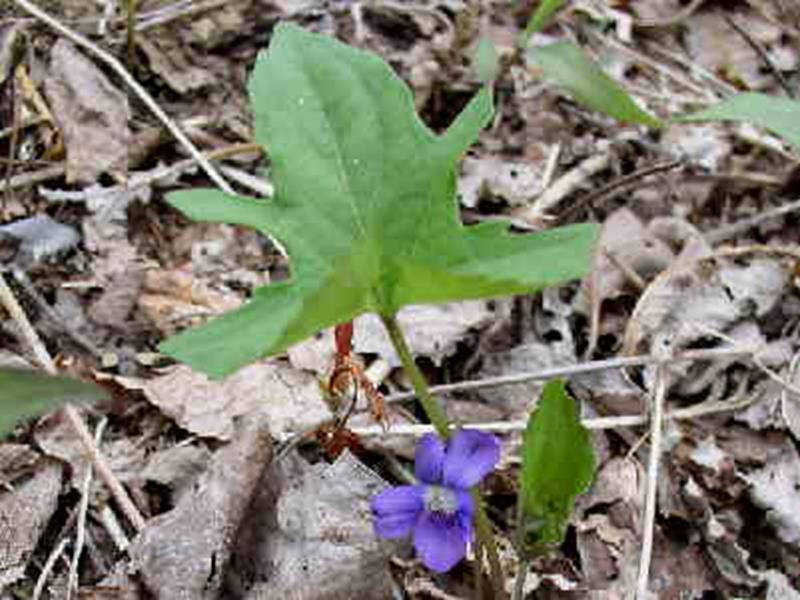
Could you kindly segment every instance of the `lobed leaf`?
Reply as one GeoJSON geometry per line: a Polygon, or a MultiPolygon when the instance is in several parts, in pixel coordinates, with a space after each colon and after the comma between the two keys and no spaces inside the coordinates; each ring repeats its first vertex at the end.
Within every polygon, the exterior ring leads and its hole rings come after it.
{"type": "Polygon", "coordinates": [[[102,389],[92,384],[61,376],[54,376],[30,370],[4,367],[0,367],[0,438],[12,430],[17,421],[43,413],[54,408],[59,404],[69,401],[87,401],[104,399],[106,395],[102,389]]]}
{"type": "Polygon", "coordinates": [[[608,76],[597,64],[589,59],[580,48],[569,42],[558,42],[531,50],[530,54],[534,61],[543,69],[545,76],[567,89],[576,101],[592,110],[603,113],[623,122],[659,128],[664,125],[658,118],[640,108],[630,95],[615,81],[608,76]]]}
{"type": "Polygon", "coordinates": [[[519,534],[521,545],[520,551],[533,554],[541,552],[563,541],[566,527],[576,497],[587,490],[594,476],[595,464],[594,454],[588,431],[581,424],[575,401],[568,394],[563,380],[551,380],[546,384],[535,410],[530,416],[523,439],[519,502],[519,534]]]}
{"type": "Polygon", "coordinates": [[[445,133],[436,136],[417,116],[410,90],[379,57],[291,25],[277,25],[268,51],[259,56],[249,84],[257,141],[267,146],[276,193],[268,200],[229,196],[211,189],[171,193],[169,202],[196,220],[228,222],[251,226],[279,241],[291,259],[291,280],[259,288],[246,306],[165,342],[159,349],[213,376],[222,377],[256,359],[280,352],[320,330],[368,312],[391,315],[407,304],[439,303],[525,293],[584,275],[597,233],[594,225],[579,225],[528,235],[511,235],[504,224],[492,223],[466,228],[460,221],[455,193],[458,162],[493,114],[491,91],[485,88],[478,92],[445,133]]]}

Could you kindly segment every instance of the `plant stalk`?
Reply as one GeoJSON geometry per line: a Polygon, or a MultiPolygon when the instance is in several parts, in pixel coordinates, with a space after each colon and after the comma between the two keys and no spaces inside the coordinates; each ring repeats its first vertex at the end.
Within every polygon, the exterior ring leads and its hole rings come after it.
{"type": "MultiPolygon", "coordinates": [[[[426,414],[440,436],[444,439],[449,439],[452,433],[447,415],[439,402],[432,395],[425,377],[416,364],[401,328],[398,323],[395,315],[381,315],[380,317],[415,392],[426,414]]],[[[475,519],[476,535],[488,558],[492,583],[496,598],[503,598],[503,573],[490,522],[485,510],[482,496],[478,487],[471,489],[476,512],[475,519]]]]}
{"type": "Polygon", "coordinates": [[[387,316],[381,314],[381,320],[400,359],[405,372],[409,378],[413,388],[426,414],[440,436],[446,440],[452,435],[446,413],[438,401],[431,395],[427,381],[415,362],[403,333],[398,323],[395,315],[387,316]]]}

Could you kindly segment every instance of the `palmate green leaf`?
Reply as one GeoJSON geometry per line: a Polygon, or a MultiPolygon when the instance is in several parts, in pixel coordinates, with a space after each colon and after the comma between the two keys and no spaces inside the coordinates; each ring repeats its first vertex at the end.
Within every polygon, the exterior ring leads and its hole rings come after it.
{"type": "Polygon", "coordinates": [[[692,114],[676,117],[674,121],[683,122],[721,120],[748,122],[766,129],[782,137],[800,149],[800,102],[784,98],[773,97],[758,93],[742,93],[718,104],[692,114]]]}
{"type": "Polygon", "coordinates": [[[55,408],[58,404],[69,401],[88,401],[99,400],[106,397],[105,391],[94,385],[66,377],[50,375],[30,370],[0,367],[0,438],[12,430],[17,422],[55,408]]]}
{"type": "Polygon", "coordinates": [[[536,408],[529,419],[523,440],[519,503],[519,537],[522,551],[529,554],[541,553],[563,541],[566,525],[576,497],[587,489],[593,479],[595,467],[594,454],[588,431],[582,426],[575,401],[570,397],[562,380],[551,380],[546,385],[536,408]]]}
{"type": "Polygon", "coordinates": [[[567,89],[577,101],[592,110],[606,114],[622,122],[659,128],[664,125],[658,118],[640,108],[633,99],[617,82],[612,79],[595,63],[588,58],[580,48],[569,42],[558,42],[530,50],[530,57],[544,70],[545,76],[567,89]]]}
{"type": "Polygon", "coordinates": [[[168,201],[194,219],[249,225],[278,240],[291,259],[291,280],[259,288],[246,306],[162,343],[161,350],[214,377],[224,376],[253,360],[279,352],[324,328],[347,321],[364,312],[392,315],[405,305],[494,297],[536,290],[584,275],[596,235],[595,226],[580,225],[523,236],[510,235],[505,224],[491,222],[467,228],[460,222],[455,196],[457,163],[492,116],[491,94],[487,88],[478,93],[444,134],[436,136],[419,120],[410,91],[379,57],[283,23],[276,27],[268,52],[259,55],[250,83],[257,141],[267,146],[276,193],[272,200],[232,197],[211,189],[172,193],[168,201]]]}

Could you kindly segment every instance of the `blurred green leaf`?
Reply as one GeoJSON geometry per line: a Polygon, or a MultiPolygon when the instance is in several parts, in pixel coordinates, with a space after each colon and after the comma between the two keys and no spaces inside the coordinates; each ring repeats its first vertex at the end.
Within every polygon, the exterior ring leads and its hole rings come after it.
{"type": "Polygon", "coordinates": [[[519,537],[521,544],[520,551],[532,554],[540,553],[563,541],[566,526],[576,497],[587,490],[594,476],[595,458],[588,431],[581,424],[576,403],[568,394],[563,380],[551,380],[545,387],[535,410],[529,419],[523,440],[519,506],[519,537]]]}
{"type": "Polygon", "coordinates": [[[522,35],[522,45],[524,48],[532,35],[542,30],[551,18],[566,2],[566,0],[542,0],[534,13],[531,17],[522,35]]]}
{"type": "Polygon", "coordinates": [[[487,37],[482,37],[479,42],[475,58],[475,67],[479,80],[485,84],[491,84],[495,79],[499,70],[499,56],[496,48],[492,40],[487,37]]]}
{"type": "Polygon", "coordinates": [[[720,103],[693,114],[685,115],[673,118],[673,121],[686,122],[716,120],[746,122],[762,127],[787,140],[800,150],[800,102],[784,98],[773,97],[758,93],[742,93],[720,103]]]}
{"type": "Polygon", "coordinates": [[[0,367],[0,438],[11,431],[18,421],[46,412],[67,401],[92,401],[106,398],[106,393],[95,385],[62,376],[54,376],[30,370],[0,367]]]}
{"type": "Polygon", "coordinates": [[[662,121],[640,108],[627,92],[616,82],[607,75],[574,44],[565,42],[560,42],[530,50],[530,56],[543,69],[545,76],[567,89],[577,101],[592,110],[603,113],[623,122],[644,125],[656,128],[664,127],[662,121]]]}

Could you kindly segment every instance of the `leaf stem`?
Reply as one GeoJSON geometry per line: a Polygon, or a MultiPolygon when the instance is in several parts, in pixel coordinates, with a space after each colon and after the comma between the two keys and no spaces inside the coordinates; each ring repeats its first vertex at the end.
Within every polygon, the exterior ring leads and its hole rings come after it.
{"type": "MultiPolygon", "coordinates": [[[[426,414],[440,436],[444,439],[448,439],[452,434],[448,418],[441,404],[432,395],[426,379],[416,364],[401,328],[397,322],[396,315],[380,315],[381,320],[400,359],[401,363],[426,414]]],[[[479,488],[472,488],[472,495],[476,511],[475,519],[476,533],[479,543],[485,552],[489,562],[492,584],[497,598],[501,598],[503,594],[503,574],[498,552],[493,535],[491,523],[486,512],[479,488]]]]}
{"type": "Polygon", "coordinates": [[[524,600],[524,588],[530,566],[530,560],[524,556],[520,556],[517,574],[516,576],[512,600],[524,600]]]}
{"type": "Polygon", "coordinates": [[[436,429],[437,433],[444,439],[448,439],[451,435],[449,421],[445,412],[440,403],[431,395],[427,381],[415,362],[395,315],[380,315],[382,322],[399,357],[405,371],[411,382],[413,388],[427,416],[436,429]]]}

